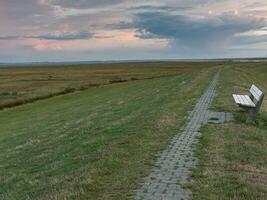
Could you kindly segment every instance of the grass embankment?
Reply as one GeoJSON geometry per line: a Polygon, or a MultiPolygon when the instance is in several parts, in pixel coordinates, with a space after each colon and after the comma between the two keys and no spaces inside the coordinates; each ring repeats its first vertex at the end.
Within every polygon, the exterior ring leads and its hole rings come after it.
{"type": "Polygon", "coordinates": [[[257,126],[250,126],[245,124],[247,114],[236,106],[232,98],[231,94],[235,93],[240,94],[247,94],[250,87],[253,83],[261,89],[267,95],[267,70],[266,63],[260,64],[235,64],[226,66],[222,71],[217,96],[214,102],[214,110],[218,110],[231,112],[235,115],[236,121],[232,123],[228,123],[223,125],[209,125],[203,128],[202,134],[198,148],[197,153],[199,160],[199,165],[193,173],[193,182],[189,185],[193,192],[193,199],[238,199],[242,200],[249,199],[267,199],[267,105],[266,97],[263,104],[262,111],[258,118],[257,126]]]}
{"type": "Polygon", "coordinates": [[[42,99],[46,99],[51,97],[88,89],[89,88],[104,85],[129,81],[155,78],[160,77],[177,75],[195,67],[195,65],[200,66],[205,66],[205,67],[217,65],[219,63],[190,63],[168,62],[161,63],[139,63],[109,64],[105,65],[101,64],[92,65],[88,65],[45,67],[18,67],[0,68],[0,109],[11,107],[33,102],[42,99]]]}
{"type": "Polygon", "coordinates": [[[142,177],[148,175],[155,159],[156,152],[165,147],[168,141],[179,129],[183,123],[187,111],[191,109],[195,101],[207,87],[216,70],[212,68],[202,68],[195,66],[187,69],[181,67],[179,75],[150,80],[144,80],[98,87],[86,91],[65,95],[7,110],[0,112],[0,199],[10,200],[17,199],[43,199],[47,200],[54,199],[105,199],[124,200],[130,198],[133,190],[137,189],[142,177]]]}

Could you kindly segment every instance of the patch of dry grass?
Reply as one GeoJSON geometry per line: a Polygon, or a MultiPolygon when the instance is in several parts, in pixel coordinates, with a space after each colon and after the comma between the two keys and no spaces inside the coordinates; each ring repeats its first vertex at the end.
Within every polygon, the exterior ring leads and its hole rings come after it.
{"type": "Polygon", "coordinates": [[[197,152],[200,159],[199,164],[193,174],[193,181],[189,184],[193,192],[193,199],[236,199],[240,200],[249,199],[266,199],[267,195],[267,151],[265,147],[267,142],[266,129],[256,130],[258,128],[250,127],[242,127],[242,125],[238,125],[232,123],[220,126],[216,125],[210,125],[205,128],[197,152]]]}
{"type": "MultiPolygon", "coordinates": [[[[17,199],[46,199],[50,200],[61,199],[122,200],[131,199],[133,193],[138,187],[143,177],[149,174],[155,160],[157,152],[165,148],[171,138],[183,124],[186,113],[194,104],[196,98],[200,96],[209,83],[217,69],[203,66],[177,67],[181,71],[177,75],[148,80],[133,81],[103,86],[80,92],[60,96],[11,109],[7,109],[0,112],[0,199],[10,200],[17,199]],[[185,95],[182,91],[192,91],[185,95]]],[[[139,74],[143,72],[140,68],[139,74]]]]}
{"type": "Polygon", "coordinates": [[[199,159],[199,164],[193,173],[193,180],[189,185],[193,192],[193,199],[219,199],[226,200],[230,199],[239,200],[256,199],[263,200],[267,199],[267,151],[266,147],[267,143],[267,127],[266,98],[263,103],[261,115],[259,114],[256,126],[249,126],[245,124],[247,113],[236,106],[232,98],[232,93],[244,94],[248,94],[251,84],[255,84],[267,95],[267,72],[266,63],[246,63],[244,64],[237,64],[227,65],[223,68],[219,85],[218,94],[214,102],[214,109],[224,111],[232,112],[235,116],[235,122],[222,125],[207,125],[202,131],[202,135],[200,139],[200,143],[196,152],[199,159]]]}
{"type": "Polygon", "coordinates": [[[166,62],[162,63],[137,63],[115,64],[105,64],[68,66],[30,67],[22,67],[0,68],[0,108],[12,107],[36,101],[42,99],[46,99],[51,97],[88,89],[89,88],[104,85],[132,81],[162,77],[167,76],[172,76],[191,71],[195,68],[201,69],[210,67],[219,64],[217,63],[195,63],[166,62]]]}

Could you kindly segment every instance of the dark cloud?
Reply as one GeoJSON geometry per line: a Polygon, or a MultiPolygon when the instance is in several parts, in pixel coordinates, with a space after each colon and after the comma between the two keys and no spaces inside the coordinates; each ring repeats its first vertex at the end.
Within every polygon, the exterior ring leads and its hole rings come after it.
{"type": "Polygon", "coordinates": [[[27,36],[27,38],[34,38],[44,40],[86,40],[91,38],[94,36],[91,33],[87,32],[79,32],[81,33],[73,34],[72,33],[66,34],[55,34],[47,35],[31,36],[27,36]]]}
{"type": "MultiPolygon", "coordinates": [[[[13,56],[14,59],[33,59],[42,58],[46,60],[60,58],[60,51],[47,49],[40,51],[32,48],[35,41],[23,39],[32,38],[50,41],[61,41],[64,52],[61,56],[62,61],[72,56],[82,59],[100,59],[105,57],[117,59],[126,58],[131,58],[138,53],[141,58],[155,57],[159,58],[196,57],[213,57],[234,55],[231,49],[241,47],[236,52],[237,56],[245,55],[250,56],[267,51],[264,45],[267,36],[244,36],[259,30],[266,30],[266,23],[261,17],[267,20],[266,9],[266,0],[169,0],[51,0],[0,0],[0,60],[13,56]],[[95,50],[91,45],[88,49],[94,49],[96,57],[89,57],[94,53],[88,53],[80,42],[73,42],[75,48],[64,45],[64,41],[81,40],[88,40],[92,38],[97,38],[103,46],[98,48],[111,48],[109,43],[102,40],[123,35],[118,29],[135,29],[140,40],[135,38],[137,49],[126,52],[134,44],[125,44],[123,48],[119,47],[99,54],[99,49],[95,50]],[[164,44],[158,52],[154,52],[155,45],[159,42],[164,44]],[[264,49],[256,51],[247,51],[255,46],[264,49]],[[142,40],[162,38],[168,40],[160,40],[142,41],[142,40]],[[213,13],[218,16],[208,15],[209,10],[213,13]],[[241,15],[233,15],[235,9],[241,15]],[[65,55],[69,50],[71,55],[65,55]],[[220,14],[223,12],[233,12],[229,13],[220,14]],[[245,51],[250,53],[240,54],[245,51]],[[151,49],[144,49],[144,46],[151,49]],[[47,57],[43,57],[45,52],[47,57]],[[95,32],[90,33],[91,29],[95,32]],[[241,51],[242,47],[246,50],[241,51]]],[[[134,30],[130,30],[129,35],[134,33],[134,30]]]]}
{"type": "Polygon", "coordinates": [[[170,14],[166,12],[144,12],[136,14],[134,21],[130,23],[122,23],[117,26],[120,28],[133,28],[137,29],[139,33],[137,36],[143,39],[156,38],[161,38],[172,39],[174,45],[184,45],[193,47],[200,48],[222,44],[226,42],[230,38],[234,36],[235,34],[261,28],[266,26],[266,22],[262,19],[258,19],[251,17],[240,16],[229,13],[225,13],[221,15],[217,16],[210,16],[203,18],[194,18],[182,15],[176,15],[170,14]]]}

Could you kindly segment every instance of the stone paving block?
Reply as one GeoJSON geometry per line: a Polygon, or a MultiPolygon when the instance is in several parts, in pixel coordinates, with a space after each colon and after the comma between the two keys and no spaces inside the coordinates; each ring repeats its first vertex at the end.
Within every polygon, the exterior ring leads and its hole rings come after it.
{"type": "Polygon", "coordinates": [[[211,103],[215,95],[215,91],[219,76],[219,71],[213,79],[208,88],[199,99],[194,108],[193,111],[189,112],[187,119],[188,121],[182,129],[180,129],[181,133],[174,136],[169,145],[162,153],[158,154],[158,159],[149,176],[145,178],[140,188],[135,194],[134,199],[139,200],[188,200],[190,196],[190,192],[182,187],[182,185],[186,184],[190,175],[191,170],[197,163],[197,158],[194,157],[193,152],[196,144],[201,133],[199,131],[202,126],[208,123],[222,123],[233,120],[233,116],[229,113],[216,112],[212,112],[208,110],[211,103]]]}

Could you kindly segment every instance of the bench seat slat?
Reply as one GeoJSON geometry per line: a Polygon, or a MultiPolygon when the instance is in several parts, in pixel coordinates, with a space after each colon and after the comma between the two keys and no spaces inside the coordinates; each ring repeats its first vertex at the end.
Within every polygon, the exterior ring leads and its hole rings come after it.
{"type": "Polygon", "coordinates": [[[255,105],[248,95],[239,95],[233,94],[233,97],[236,103],[241,106],[248,107],[256,107],[255,105]]]}
{"type": "Polygon", "coordinates": [[[233,95],[234,99],[237,104],[241,104],[242,102],[240,98],[239,99],[239,95],[233,95]]]}
{"type": "Polygon", "coordinates": [[[246,99],[243,98],[243,95],[236,95],[237,100],[238,98],[237,102],[242,105],[247,105],[247,103],[246,99]]]}
{"type": "Polygon", "coordinates": [[[252,107],[256,107],[256,106],[249,96],[247,95],[242,95],[243,99],[245,99],[246,103],[246,105],[252,107]]]}
{"type": "Polygon", "coordinates": [[[238,98],[242,105],[246,105],[246,103],[243,98],[242,95],[238,95],[238,98]]]}
{"type": "Polygon", "coordinates": [[[249,96],[243,95],[241,96],[246,105],[251,105],[251,101],[253,103],[251,99],[250,100],[249,96]]]}
{"type": "Polygon", "coordinates": [[[249,106],[251,105],[251,101],[250,103],[249,101],[246,97],[245,95],[240,95],[240,97],[242,100],[244,105],[249,106]]]}

